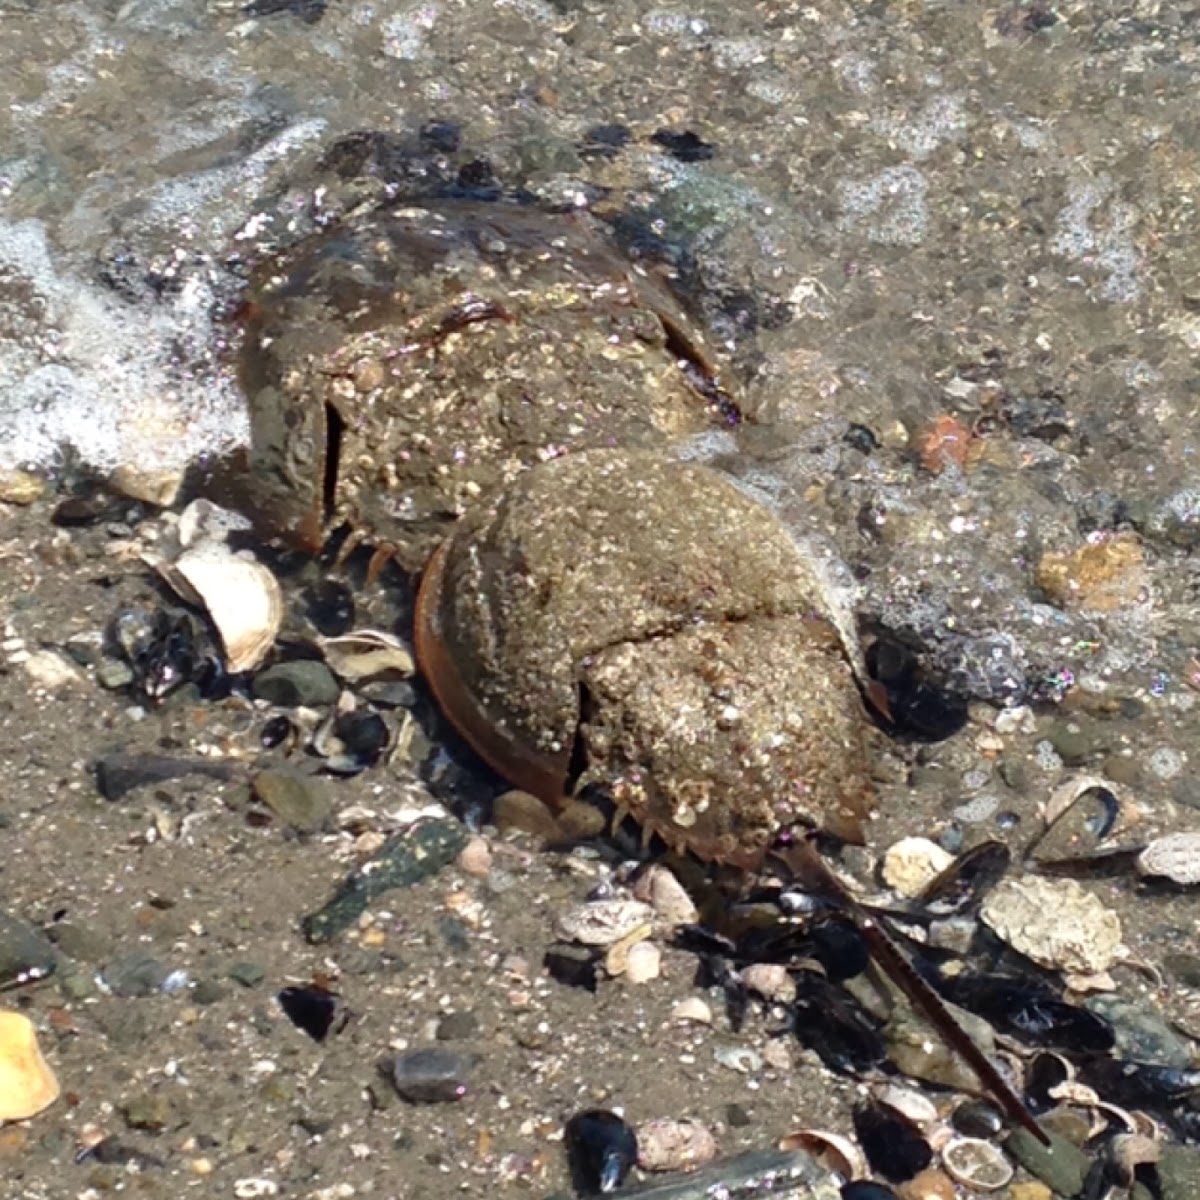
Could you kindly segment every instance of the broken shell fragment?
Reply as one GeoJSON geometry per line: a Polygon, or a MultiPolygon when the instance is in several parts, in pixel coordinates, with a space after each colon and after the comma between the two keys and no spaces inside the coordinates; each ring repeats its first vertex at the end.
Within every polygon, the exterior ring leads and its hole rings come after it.
{"type": "Polygon", "coordinates": [[[58,1098],[60,1090],[56,1077],[40,1052],[33,1023],[21,1013],[0,1011],[0,1121],[18,1121],[30,1118],[41,1112],[58,1098]]]}
{"type": "Polygon", "coordinates": [[[271,571],[255,560],[235,554],[224,546],[216,543],[205,543],[184,553],[174,563],[158,568],[166,582],[186,600],[207,612],[221,639],[228,670],[234,674],[253,669],[262,663],[274,642],[282,621],[283,605],[280,587],[271,571]]]}
{"type": "Polygon", "coordinates": [[[718,1147],[713,1133],[699,1121],[691,1119],[660,1118],[642,1124],[637,1128],[638,1166],[649,1172],[691,1171],[713,1160],[717,1156],[718,1147]]]}
{"type": "Polygon", "coordinates": [[[415,674],[415,665],[411,650],[399,638],[381,631],[359,630],[344,635],[322,639],[320,645],[328,665],[344,682],[353,683],[384,679],[407,679],[415,674]]]}
{"type": "Polygon", "coordinates": [[[1105,971],[1124,955],[1119,917],[1100,900],[1073,879],[1053,879],[1028,876],[1002,881],[986,898],[981,909],[982,920],[1008,945],[1046,968],[1086,975],[1105,971]]]}
{"type": "Polygon", "coordinates": [[[650,905],[632,899],[619,898],[610,900],[598,900],[577,905],[563,913],[558,921],[559,933],[565,938],[590,946],[611,946],[628,937],[644,926],[648,936],[653,916],[653,910],[650,905]]]}
{"type": "Polygon", "coordinates": [[[866,1159],[859,1147],[850,1139],[838,1134],[812,1129],[801,1129],[783,1137],[778,1144],[778,1149],[790,1151],[799,1150],[805,1152],[823,1168],[846,1181],[862,1178],[868,1174],[866,1159]]]}
{"type": "Polygon", "coordinates": [[[1200,884],[1200,832],[1178,832],[1154,839],[1138,857],[1136,865],[1138,873],[1145,877],[1163,878],[1180,885],[1188,886],[1200,884]]]}

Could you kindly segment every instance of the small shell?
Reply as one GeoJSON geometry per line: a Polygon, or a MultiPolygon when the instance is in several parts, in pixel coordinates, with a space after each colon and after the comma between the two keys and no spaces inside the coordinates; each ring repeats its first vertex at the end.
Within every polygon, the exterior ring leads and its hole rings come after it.
{"type": "Polygon", "coordinates": [[[770,1001],[783,1004],[791,1003],[795,999],[797,989],[795,981],[783,964],[767,963],[755,963],[745,966],[740,973],[743,983],[752,991],[770,1001]]]}
{"type": "Polygon", "coordinates": [[[282,622],[283,604],[279,583],[267,568],[253,559],[236,555],[221,544],[206,543],[184,553],[173,564],[160,567],[160,572],[169,585],[187,600],[205,609],[220,635],[229,671],[235,673],[253,669],[264,660],[274,641],[282,622]]]}
{"type": "Polygon", "coordinates": [[[883,857],[882,876],[885,884],[901,895],[910,898],[918,897],[929,884],[945,870],[953,860],[952,856],[940,846],[928,839],[920,837],[907,837],[890,846],[883,857]]]}
{"type": "Polygon", "coordinates": [[[696,923],[698,919],[697,909],[689,894],[672,872],[661,864],[654,864],[639,878],[634,888],[634,896],[638,899],[650,903],[655,911],[658,925],[668,929],[696,923]]]}
{"type": "Polygon", "coordinates": [[[660,976],[662,953],[658,946],[648,941],[643,941],[631,946],[627,956],[625,978],[632,984],[642,984],[660,976]]]}
{"type": "Polygon", "coordinates": [[[637,1128],[638,1164],[642,1169],[651,1172],[692,1171],[714,1159],[718,1151],[716,1140],[711,1130],[697,1120],[661,1118],[644,1123],[637,1128]]]}
{"type": "Polygon", "coordinates": [[[350,683],[387,678],[410,678],[415,674],[416,668],[412,652],[404,642],[390,634],[369,629],[356,631],[340,636],[321,639],[320,645],[328,665],[340,678],[350,683]]]}
{"type": "Polygon", "coordinates": [[[646,940],[651,935],[651,927],[647,924],[640,924],[609,947],[605,959],[605,970],[613,977],[624,975],[628,969],[630,955],[635,947],[646,940]]]}
{"type": "Polygon", "coordinates": [[[1153,839],[1137,860],[1137,870],[1141,876],[1166,878],[1179,885],[1194,885],[1200,883],[1200,832],[1180,832],[1153,839]]]}
{"type": "Polygon", "coordinates": [[[653,916],[651,905],[632,899],[618,898],[584,903],[570,908],[559,917],[559,931],[562,936],[585,945],[610,946],[624,938],[643,925],[650,926],[653,916]]]}
{"type": "Polygon", "coordinates": [[[840,1176],[842,1180],[861,1179],[868,1175],[868,1167],[864,1155],[856,1143],[841,1135],[813,1129],[801,1129],[783,1137],[778,1144],[778,1149],[790,1151],[800,1150],[805,1152],[826,1170],[840,1176]]]}
{"type": "Polygon", "coordinates": [[[16,1012],[0,1011],[0,1122],[25,1120],[41,1112],[58,1098],[60,1089],[53,1072],[41,1054],[33,1025],[27,1017],[16,1012]]]}
{"type": "Polygon", "coordinates": [[[946,1170],[957,1182],[974,1191],[981,1192],[996,1191],[1008,1185],[1015,1172],[1003,1153],[997,1146],[985,1140],[960,1136],[950,1141],[942,1150],[942,1163],[946,1170]]]}
{"type": "Polygon", "coordinates": [[[671,1011],[670,1018],[673,1023],[690,1023],[706,1025],[711,1025],[713,1021],[713,1014],[711,1006],[704,1000],[697,996],[692,996],[678,1002],[671,1011]]]}

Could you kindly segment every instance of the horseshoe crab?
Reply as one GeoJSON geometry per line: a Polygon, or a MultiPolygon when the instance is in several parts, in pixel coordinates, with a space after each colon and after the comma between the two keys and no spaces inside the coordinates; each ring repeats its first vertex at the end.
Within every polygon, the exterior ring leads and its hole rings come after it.
{"type": "Polygon", "coordinates": [[[820,828],[858,842],[871,793],[863,741],[866,722],[854,676],[823,589],[805,556],[776,517],[717,472],[637,449],[594,449],[556,459],[526,471],[493,500],[467,515],[433,557],[418,595],[415,644],[419,662],[443,711],[478,753],[500,774],[557,809],[571,792],[594,784],[650,835],[700,858],[745,867],[758,866],[776,835],[794,827],[820,828]]]}
{"type": "Polygon", "coordinates": [[[251,417],[250,506],[261,534],[316,551],[329,530],[346,523],[355,542],[367,539],[380,548],[376,568],[389,557],[416,571],[465,510],[535,462],[594,445],[654,446],[730,422],[734,409],[721,391],[699,335],[665,286],[624,259],[587,214],[556,214],[508,203],[440,199],[353,218],[263,264],[251,279],[239,370],[251,417]]]}

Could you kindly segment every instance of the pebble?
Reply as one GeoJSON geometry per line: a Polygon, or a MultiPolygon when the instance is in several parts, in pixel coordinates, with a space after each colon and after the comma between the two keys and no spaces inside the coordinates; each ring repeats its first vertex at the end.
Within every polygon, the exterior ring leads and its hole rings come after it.
{"type": "Polygon", "coordinates": [[[554,815],[544,802],[527,792],[515,789],[503,793],[493,801],[492,821],[500,832],[521,831],[551,842],[562,836],[562,830],[554,815]]]}
{"type": "Polygon", "coordinates": [[[584,945],[597,946],[610,946],[631,934],[641,926],[650,927],[654,913],[650,905],[634,899],[616,898],[583,903],[573,906],[561,915],[558,923],[559,933],[566,938],[584,945]]]}
{"type": "Polygon", "coordinates": [[[41,1112],[58,1098],[60,1091],[55,1075],[41,1053],[33,1024],[25,1015],[16,1012],[0,1011],[0,1122],[26,1120],[41,1112]]]}
{"type": "Polygon", "coordinates": [[[651,1172],[692,1171],[716,1158],[718,1151],[715,1136],[709,1128],[697,1120],[685,1119],[659,1118],[637,1126],[638,1164],[643,1170],[651,1172]]]}
{"type": "Polygon", "coordinates": [[[548,947],[543,960],[544,967],[555,981],[566,986],[579,987],[591,992],[597,991],[599,966],[597,951],[588,947],[567,943],[556,943],[548,947]]]}
{"type": "Polygon", "coordinates": [[[746,987],[768,1000],[776,1003],[789,1004],[796,998],[796,982],[784,965],[771,963],[752,963],[743,968],[740,973],[742,980],[746,987]]]}
{"type": "Polygon", "coordinates": [[[42,494],[45,488],[45,481],[33,473],[17,469],[0,472],[0,501],[18,506],[27,506],[35,502],[42,494]]]}
{"type": "Polygon", "coordinates": [[[398,1094],[409,1103],[443,1103],[461,1100],[467,1093],[467,1079],[476,1061],[474,1057],[436,1048],[427,1048],[408,1052],[397,1057],[391,1065],[391,1079],[398,1094]]]}
{"type": "Polygon", "coordinates": [[[48,690],[55,690],[79,682],[81,678],[78,668],[68,659],[56,650],[46,649],[31,652],[20,664],[36,686],[48,690]]]}
{"type": "Polygon", "coordinates": [[[1121,929],[1117,915],[1075,880],[1027,876],[1002,880],[988,895],[981,909],[982,920],[1006,943],[1044,967],[1084,975],[1103,973],[1122,956],[1121,929]]]}
{"type": "Polygon", "coordinates": [[[929,1167],[921,1171],[911,1179],[897,1185],[896,1192],[900,1200],[955,1200],[956,1192],[954,1182],[945,1174],[936,1168],[929,1167]]]}
{"type": "Polygon", "coordinates": [[[1076,1146],[1055,1133],[1047,1131],[1051,1143],[1048,1148],[1023,1128],[1017,1128],[1005,1139],[1005,1148],[1020,1166],[1048,1186],[1053,1193],[1060,1197],[1075,1197],[1081,1192],[1091,1164],[1089,1156],[1076,1146]]]}
{"type": "Polygon", "coordinates": [[[885,853],[882,866],[882,878],[887,885],[902,896],[914,898],[920,895],[928,884],[953,862],[952,856],[935,842],[923,837],[907,837],[891,845],[885,853]]]}
{"type": "Polygon", "coordinates": [[[252,685],[252,691],[255,698],[283,707],[318,707],[335,703],[340,695],[340,686],[332,671],[322,662],[314,660],[299,660],[271,666],[255,675],[252,685]]]}
{"type": "Polygon", "coordinates": [[[0,987],[19,982],[42,978],[54,972],[57,956],[54,946],[37,928],[21,919],[0,911],[0,987]]]}
{"type": "Polygon", "coordinates": [[[1150,1001],[1142,999],[1133,1000],[1114,995],[1095,995],[1085,1000],[1085,1007],[1108,1020],[1113,1025],[1116,1041],[1114,1052],[1117,1057],[1163,1066],[1187,1069],[1192,1065],[1188,1042],[1172,1030],[1165,1020],[1155,1009],[1150,1001]]]}
{"type": "Polygon", "coordinates": [[[253,962],[240,962],[231,965],[227,972],[229,978],[245,988],[251,988],[256,987],[262,983],[266,976],[266,971],[261,965],[253,962]]]}
{"type": "Polygon", "coordinates": [[[1194,1146],[1163,1145],[1158,1165],[1159,1178],[1162,1184],[1162,1200],[1193,1200],[1200,1195],[1200,1149],[1194,1146]]]}
{"type": "Polygon", "coordinates": [[[129,686],[134,682],[134,673],[130,665],[126,661],[105,655],[99,659],[94,669],[95,679],[100,686],[111,691],[117,691],[129,686]]]}
{"type": "Polygon", "coordinates": [[[959,1133],[971,1137],[988,1139],[998,1136],[1004,1128],[1005,1122],[1002,1113],[989,1102],[981,1100],[968,1100],[955,1108],[951,1116],[952,1125],[959,1133]]]}
{"type": "Polygon", "coordinates": [[[174,1105],[162,1090],[140,1093],[121,1104],[120,1110],[128,1128],[155,1132],[161,1132],[174,1122],[177,1114],[174,1105]]]}
{"type": "Polygon", "coordinates": [[[287,769],[272,769],[259,772],[253,779],[252,788],[254,796],[275,814],[284,825],[301,833],[317,833],[331,826],[332,806],[326,782],[318,777],[287,769]]]}
{"type": "Polygon", "coordinates": [[[107,960],[111,956],[112,946],[108,938],[89,926],[71,922],[59,922],[47,927],[46,934],[62,954],[78,962],[97,964],[107,960]]]}
{"type": "Polygon", "coordinates": [[[1149,578],[1140,540],[1132,533],[1118,533],[1083,545],[1066,553],[1049,552],[1043,555],[1035,569],[1035,581],[1054,604],[1065,609],[1101,612],[1114,612],[1135,604],[1146,597],[1149,591],[1149,578]]]}
{"type": "Polygon", "coordinates": [[[438,1041],[448,1041],[465,1040],[473,1038],[479,1033],[480,1025],[478,1017],[472,1012],[467,1011],[446,1014],[440,1019],[436,1028],[435,1035],[438,1041]]]}
{"type": "Polygon", "coordinates": [[[227,994],[226,989],[217,979],[205,979],[197,982],[192,991],[192,1001],[198,1005],[206,1006],[220,1001],[227,994]]]}
{"type": "Polygon", "coordinates": [[[104,981],[113,994],[126,998],[145,997],[159,992],[171,973],[170,967],[146,951],[139,950],[119,958],[107,966],[104,971],[104,981]]]}
{"type": "Polygon", "coordinates": [[[1045,1184],[1039,1181],[1026,1181],[1013,1184],[1009,1191],[1009,1200],[1052,1200],[1053,1194],[1045,1184]]]}
{"type": "Polygon", "coordinates": [[[491,849],[486,839],[479,836],[473,836],[458,856],[458,866],[466,874],[476,878],[486,878],[491,869],[493,858],[491,849]]]}

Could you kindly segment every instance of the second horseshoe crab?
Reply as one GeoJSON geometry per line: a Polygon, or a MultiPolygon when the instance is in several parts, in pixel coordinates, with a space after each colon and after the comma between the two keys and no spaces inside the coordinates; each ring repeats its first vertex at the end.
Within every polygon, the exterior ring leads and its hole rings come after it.
{"type": "Polygon", "coordinates": [[[344,524],[409,570],[418,570],[462,513],[534,463],[593,445],[655,446],[726,424],[737,415],[721,390],[700,336],[664,284],[625,259],[586,214],[556,214],[512,203],[438,199],[352,218],[262,264],[250,282],[240,372],[251,416],[251,507],[260,533],[315,551],[331,529],[344,524]]]}

